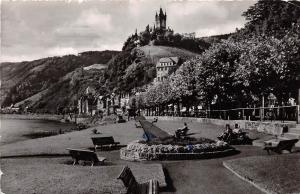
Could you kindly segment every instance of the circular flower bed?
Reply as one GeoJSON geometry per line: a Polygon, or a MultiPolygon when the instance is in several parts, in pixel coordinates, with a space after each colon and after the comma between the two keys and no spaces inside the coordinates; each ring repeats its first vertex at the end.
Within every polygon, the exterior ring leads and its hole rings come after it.
{"type": "Polygon", "coordinates": [[[214,155],[219,155],[223,153],[227,153],[228,151],[232,151],[235,149],[231,147],[225,142],[221,141],[214,142],[216,141],[209,140],[209,144],[207,141],[203,143],[199,143],[195,144],[178,145],[170,144],[148,144],[143,141],[135,141],[128,144],[127,147],[121,149],[120,153],[121,159],[130,160],[134,161],[135,160],[139,161],[142,160],[154,160],[177,159],[194,159],[210,157],[214,155]]]}

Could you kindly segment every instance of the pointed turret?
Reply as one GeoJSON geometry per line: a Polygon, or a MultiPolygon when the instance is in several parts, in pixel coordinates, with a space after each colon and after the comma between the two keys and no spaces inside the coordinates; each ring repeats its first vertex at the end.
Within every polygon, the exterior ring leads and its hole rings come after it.
{"type": "Polygon", "coordinates": [[[159,16],[164,16],[164,14],[162,8],[160,6],[160,11],[159,16]]]}
{"type": "Polygon", "coordinates": [[[137,37],[138,36],[137,31],[137,27],[135,31],[135,36],[137,37]]]}

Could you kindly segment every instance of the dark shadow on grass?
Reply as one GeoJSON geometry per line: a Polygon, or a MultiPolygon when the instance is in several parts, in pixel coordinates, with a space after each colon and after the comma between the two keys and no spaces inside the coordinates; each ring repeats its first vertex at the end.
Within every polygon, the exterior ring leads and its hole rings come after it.
{"type": "Polygon", "coordinates": [[[159,189],[161,193],[162,192],[176,192],[176,188],[174,187],[173,182],[171,178],[167,169],[165,168],[163,168],[163,171],[164,173],[167,186],[163,187],[162,187],[159,189]]]}
{"type": "MultiPolygon", "coordinates": [[[[111,166],[115,165],[111,162],[109,162],[105,161],[104,163],[100,163],[100,162],[94,164],[93,166],[111,166]]],[[[87,161],[79,161],[79,164],[75,164],[74,166],[91,166],[91,162],[87,161]]],[[[69,159],[71,160],[66,160],[60,163],[73,166],[73,160],[69,159]]]]}
{"type": "Polygon", "coordinates": [[[27,134],[21,135],[24,137],[32,139],[47,137],[52,136],[59,135],[59,133],[57,132],[53,132],[46,131],[42,132],[35,132],[27,134]]]}

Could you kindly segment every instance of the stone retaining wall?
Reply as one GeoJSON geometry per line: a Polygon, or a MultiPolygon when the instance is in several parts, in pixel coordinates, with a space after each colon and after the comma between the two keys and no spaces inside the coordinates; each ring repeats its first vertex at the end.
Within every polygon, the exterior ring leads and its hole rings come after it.
{"type": "MultiPolygon", "coordinates": [[[[282,130],[283,126],[287,126],[289,128],[297,127],[295,122],[288,122],[284,123],[276,121],[272,122],[249,121],[247,120],[227,120],[215,119],[203,118],[183,117],[177,117],[161,116],[157,118],[159,119],[157,120],[169,120],[185,122],[192,122],[207,123],[217,125],[224,126],[228,123],[233,129],[236,122],[243,129],[252,130],[256,130],[256,131],[274,135],[278,135],[282,134],[282,130]]],[[[152,120],[156,117],[152,116],[147,116],[146,118],[150,120],[152,120]]]]}

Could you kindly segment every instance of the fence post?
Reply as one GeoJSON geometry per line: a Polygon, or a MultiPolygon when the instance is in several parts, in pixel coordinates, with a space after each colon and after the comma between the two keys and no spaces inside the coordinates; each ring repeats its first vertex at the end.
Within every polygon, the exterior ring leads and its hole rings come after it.
{"type": "Polygon", "coordinates": [[[299,124],[300,124],[300,109],[298,104],[296,107],[296,123],[299,124]]]}
{"type": "Polygon", "coordinates": [[[263,121],[264,117],[264,95],[262,95],[262,107],[260,107],[260,121],[263,121]]]}
{"type": "Polygon", "coordinates": [[[242,109],[242,119],[245,120],[246,120],[244,116],[245,114],[244,109],[242,109]]]}

